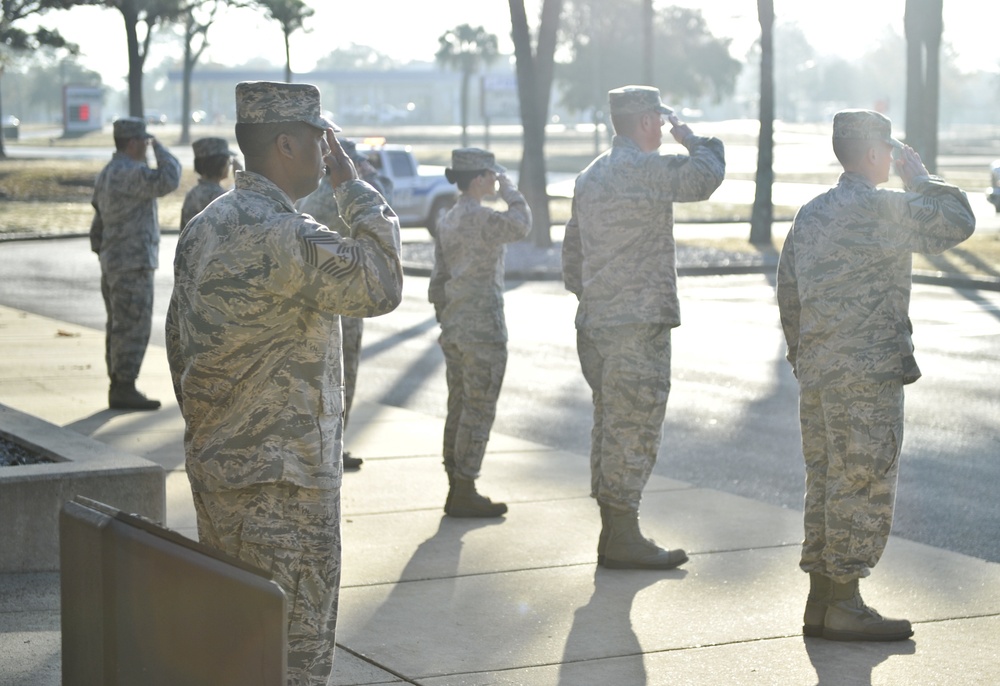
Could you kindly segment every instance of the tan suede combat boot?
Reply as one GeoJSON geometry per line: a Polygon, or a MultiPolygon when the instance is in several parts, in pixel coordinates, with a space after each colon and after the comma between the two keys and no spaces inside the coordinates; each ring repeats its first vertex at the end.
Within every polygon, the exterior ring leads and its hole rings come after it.
{"type": "Polygon", "coordinates": [[[914,635],[909,620],[884,618],[874,609],[865,605],[860,595],[858,578],[846,583],[832,583],[829,603],[826,611],[823,630],[823,638],[838,641],[893,641],[904,640],[914,635]]]}
{"type": "Polygon", "coordinates": [[[667,570],[675,568],[689,559],[682,549],[666,550],[657,546],[654,542],[643,537],[638,526],[638,512],[634,510],[623,511],[608,507],[608,516],[610,527],[604,551],[602,566],[613,569],[638,569],[667,570]]]}
{"type": "Polygon", "coordinates": [[[488,498],[476,492],[474,481],[455,476],[446,501],[445,511],[447,515],[460,518],[489,518],[502,516],[508,509],[506,504],[500,502],[494,503],[488,498]]]}
{"type": "Polygon", "coordinates": [[[829,578],[815,572],[809,572],[810,588],[805,607],[802,632],[805,637],[821,637],[823,633],[825,617],[829,601],[832,583],[829,578]]]}

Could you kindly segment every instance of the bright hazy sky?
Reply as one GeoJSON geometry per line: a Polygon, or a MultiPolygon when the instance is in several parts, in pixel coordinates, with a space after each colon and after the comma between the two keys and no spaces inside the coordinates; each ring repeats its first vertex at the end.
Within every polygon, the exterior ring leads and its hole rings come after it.
{"type": "MultiPolygon", "coordinates": [[[[291,55],[293,72],[309,71],[319,58],[351,43],[367,45],[398,60],[433,59],[439,34],[460,24],[481,25],[501,38],[501,51],[511,52],[509,4],[504,0],[306,0],[316,11],[306,24],[310,31],[293,33],[291,55]]],[[[835,52],[850,58],[866,50],[891,27],[902,36],[905,0],[842,0],[832,3],[815,0],[775,0],[777,21],[798,23],[814,47],[822,52],[835,52]],[[837,13],[829,13],[830,6],[837,6],[837,13]]],[[[81,63],[101,73],[107,85],[122,87],[127,73],[125,34],[121,15],[117,10],[78,6],[70,10],[45,14],[40,23],[59,31],[82,48],[81,63]]],[[[1000,0],[944,0],[945,41],[955,48],[961,68],[1000,71],[1000,51],[997,36],[1000,25],[1000,0]]],[[[283,40],[279,25],[247,10],[229,10],[209,31],[210,46],[202,60],[231,65],[242,64],[257,55],[279,65],[285,64],[283,40]]],[[[754,0],[656,0],[656,6],[678,5],[700,8],[716,36],[733,38],[734,54],[740,58],[759,32],[754,0]]],[[[150,65],[183,51],[179,39],[161,40],[150,49],[150,65]]],[[[537,27],[540,0],[525,0],[531,28],[537,27]]]]}

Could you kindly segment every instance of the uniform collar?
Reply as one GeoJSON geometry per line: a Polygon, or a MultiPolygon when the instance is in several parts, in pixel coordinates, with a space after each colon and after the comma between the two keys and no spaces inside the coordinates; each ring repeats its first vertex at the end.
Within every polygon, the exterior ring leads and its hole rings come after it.
{"type": "Polygon", "coordinates": [[[286,193],[265,176],[252,172],[243,170],[236,172],[234,185],[237,190],[250,191],[264,196],[280,204],[289,212],[295,212],[294,204],[286,193]]]}
{"type": "Polygon", "coordinates": [[[641,150],[636,142],[630,138],[626,136],[618,134],[615,134],[612,140],[612,147],[627,147],[632,148],[641,152],[641,150]]]}
{"type": "Polygon", "coordinates": [[[838,183],[844,185],[860,185],[870,189],[875,189],[878,187],[871,182],[868,178],[861,174],[854,172],[843,172],[838,183]]]}

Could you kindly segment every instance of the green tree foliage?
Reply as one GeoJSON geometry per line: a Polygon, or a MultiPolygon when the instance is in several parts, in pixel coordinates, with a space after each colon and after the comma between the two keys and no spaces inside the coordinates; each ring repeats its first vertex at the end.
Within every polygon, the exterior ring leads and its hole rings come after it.
{"type": "MultiPolygon", "coordinates": [[[[87,4],[86,0],[3,0],[2,5],[3,14],[0,18],[0,75],[1,77],[12,52],[16,53],[33,51],[43,47],[63,49],[75,54],[78,47],[68,42],[57,32],[41,27],[32,32],[25,31],[15,24],[26,18],[43,14],[51,10],[66,9],[79,4],[87,4]]],[[[2,135],[0,137],[0,158],[6,157],[2,135]]],[[[2,98],[0,98],[0,116],[2,116],[2,98]]]]}
{"type": "Polygon", "coordinates": [[[100,74],[81,65],[74,56],[68,56],[64,53],[61,58],[56,52],[43,48],[31,54],[30,61],[22,63],[21,73],[8,73],[4,76],[7,102],[18,102],[20,109],[18,113],[29,113],[33,118],[53,122],[58,121],[62,118],[63,98],[63,85],[69,84],[98,87],[103,86],[100,74]]]}
{"type": "Polygon", "coordinates": [[[397,66],[395,61],[390,57],[379,52],[371,47],[352,43],[345,47],[338,48],[319,60],[316,65],[317,70],[343,71],[387,70],[397,66]]]}
{"type": "Polygon", "coordinates": [[[490,64],[496,60],[499,54],[497,36],[486,31],[482,26],[473,27],[468,24],[463,24],[447,31],[438,38],[439,48],[435,55],[436,61],[444,67],[452,68],[460,72],[462,77],[461,84],[460,101],[462,134],[461,139],[463,148],[468,146],[467,128],[468,124],[468,103],[469,87],[472,76],[478,72],[482,66],[490,64]]]}
{"type": "Polygon", "coordinates": [[[290,56],[290,38],[296,31],[305,30],[304,25],[306,20],[314,14],[314,10],[305,4],[304,0],[256,0],[258,6],[264,10],[269,18],[279,23],[284,37],[285,53],[285,81],[289,83],[292,81],[292,76],[290,56]]]}
{"type": "MultiPolygon", "coordinates": [[[[804,111],[814,103],[822,73],[816,51],[808,41],[801,28],[796,24],[779,24],[771,28],[772,33],[773,53],[771,63],[774,73],[772,77],[774,86],[774,104],[776,117],[784,121],[798,121],[813,114],[804,111]]],[[[842,84],[849,88],[850,84],[842,84]]]]}
{"type": "MultiPolygon", "coordinates": [[[[563,104],[578,111],[603,108],[608,90],[638,81],[645,72],[640,44],[645,31],[643,27],[643,6],[641,0],[622,0],[612,3],[601,0],[573,0],[563,28],[563,39],[571,59],[559,65],[557,74],[561,87],[563,104]]],[[[653,54],[656,85],[668,99],[710,97],[716,102],[733,93],[741,65],[729,53],[729,40],[714,37],[699,10],[668,6],[655,14],[653,26],[653,54]]]]}
{"type": "Polygon", "coordinates": [[[3,0],[2,5],[3,14],[0,18],[0,42],[7,49],[18,51],[34,50],[40,47],[67,48],[74,53],[77,47],[66,42],[58,32],[39,27],[35,32],[27,32],[14,25],[24,19],[44,14],[51,10],[65,10],[77,5],[90,4],[89,0],[3,0]]]}

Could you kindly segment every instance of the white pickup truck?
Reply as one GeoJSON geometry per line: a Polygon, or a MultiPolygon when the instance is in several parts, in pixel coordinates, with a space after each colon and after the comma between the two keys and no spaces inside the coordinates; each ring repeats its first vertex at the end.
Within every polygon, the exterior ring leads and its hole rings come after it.
{"type": "Polygon", "coordinates": [[[385,143],[378,140],[365,139],[357,144],[357,151],[365,156],[381,176],[387,177],[392,183],[390,205],[399,217],[401,225],[405,227],[426,227],[433,236],[440,218],[456,203],[459,192],[456,186],[448,182],[444,175],[444,167],[419,165],[409,146],[385,143]]]}

